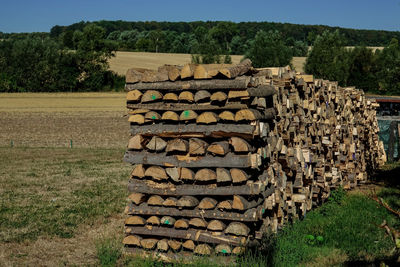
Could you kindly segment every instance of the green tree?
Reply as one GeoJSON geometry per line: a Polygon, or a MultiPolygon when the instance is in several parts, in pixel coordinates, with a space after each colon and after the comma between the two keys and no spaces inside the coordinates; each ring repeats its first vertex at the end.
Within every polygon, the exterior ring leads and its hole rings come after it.
{"type": "Polygon", "coordinates": [[[292,53],[294,57],[306,57],[308,52],[308,47],[306,43],[302,41],[294,41],[292,48],[292,53]]]}
{"type": "Polygon", "coordinates": [[[230,53],[230,49],[231,50],[229,45],[232,39],[238,32],[237,26],[235,23],[231,22],[226,22],[222,21],[224,22],[220,22],[209,31],[210,37],[215,40],[216,40],[219,45],[225,53],[230,53]]]}
{"type": "Polygon", "coordinates": [[[375,72],[377,68],[376,63],[376,57],[373,50],[365,47],[356,47],[350,51],[349,56],[349,75],[347,81],[347,85],[351,85],[364,90],[369,91],[375,91],[378,87],[377,78],[376,80],[375,72]]]}
{"type": "Polygon", "coordinates": [[[285,44],[280,33],[276,31],[272,31],[266,32],[262,30],[256,33],[255,39],[251,43],[248,51],[245,56],[251,60],[254,67],[275,67],[289,65],[292,58],[291,49],[287,46],[285,44]]]}
{"type": "Polygon", "coordinates": [[[339,82],[340,85],[346,85],[349,73],[349,52],[344,47],[345,41],[342,35],[340,35],[339,31],[331,32],[326,31],[321,35],[317,36],[314,45],[310,51],[305,64],[305,72],[315,75],[317,78],[321,78],[339,82]]]}
{"type": "Polygon", "coordinates": [[[399,95],[400,93],[400,48],[398,39],[393,38],[388,46],[383,49],[378,55],[378,68],[379,70],[377,74],[380,89],[382,93],[386,94],[399,95]]]}

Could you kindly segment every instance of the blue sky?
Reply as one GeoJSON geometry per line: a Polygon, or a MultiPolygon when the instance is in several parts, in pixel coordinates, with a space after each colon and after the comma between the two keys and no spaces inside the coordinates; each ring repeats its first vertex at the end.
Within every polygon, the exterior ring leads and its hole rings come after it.
{"type": "Polygon", "coordinates": [[[285,22],[301,24],[318,24],[351,28],[389,30],[400,31],[400,0],[287,0],[283,1],[273,0],[232,0],[228,1],[218,0],[202,0],[198,1],[182,0],[107,0],[65,0],[0,0],[0,31],[7,32],[24,32],[49,31],[53,25],[68,25],[82,20],[86,21],[105,20],[148,21],[152,20],[161,21],[227,20],[236,22],[245,21],[260,21],[285,22]]]}

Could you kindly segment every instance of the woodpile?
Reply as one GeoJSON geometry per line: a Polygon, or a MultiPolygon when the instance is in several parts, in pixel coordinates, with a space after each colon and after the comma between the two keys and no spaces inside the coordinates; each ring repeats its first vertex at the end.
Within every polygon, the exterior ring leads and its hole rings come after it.
{"type": "Polygon", "coordinates": [[[332,189],[341,186],[349,189],[366,180],[368,172],[382,162],[382,150],[377,135],[378,129],[375,114],[376,103],[366,100],[363,91],[352,88],[341,88],[334,82],[316,80],[306,75],[296,75],[288,69],[252,69],[250,59],[236,65],[207,65],[163,66],[157,71],[134,69],[129,70],[126,77],[127,101],[131,134],[124,160],[132,164],[133,168],[128,186],[130,202],[126,208],[125,237],[123,241],[128,250],[141,249],[163,253],[189,252],[200,255],[221,254],[241,254],[246,246],[257,243],[265,232],[278,230],[286,221],[304,216],[306,212],[326,199],[332,189]]]}

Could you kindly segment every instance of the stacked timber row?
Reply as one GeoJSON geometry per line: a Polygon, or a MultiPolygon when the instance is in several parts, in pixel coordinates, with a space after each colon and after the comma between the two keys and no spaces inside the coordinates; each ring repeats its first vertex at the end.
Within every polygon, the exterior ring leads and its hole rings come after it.
{"type": "Polygon", "coordinates": [[[126,209],[125,234],[124,243],[129,251],[148,250],[162,253],[187,252],[201,255],[218,254],[240,254],[246,245],[257,243],[264,232],[271,230],[275,231],[288,220],[301,217],[311,208],[326,199],[331,189],[338,186],[351,187],[366,179],[366,172],[378,165],[382,151],[378,140],[374,104],[365,100],[363,92],[358,90],[342,88],[331,82],[311,79],[307,76],[297,76],[292,72],[281,69],[276,73],[270,69],[253,70],[248,59],[237,65],[186,65],[182,67],[166,65],[155,71],[140,69],[130,69],[126,75],[127,103],[132,134],[124,160],[134,165],[128,187],[130,202],[126,209]]]}

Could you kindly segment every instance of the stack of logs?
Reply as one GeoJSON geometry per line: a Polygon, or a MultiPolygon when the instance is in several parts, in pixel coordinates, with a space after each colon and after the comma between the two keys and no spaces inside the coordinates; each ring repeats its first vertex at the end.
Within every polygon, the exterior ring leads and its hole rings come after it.
{"type": "Polygon", "coordinates": [[[331,189],[340,186],[347,188],[354,187],[360,181],[365,181],[367,172],[378,165],[382,156],[382,151],[377,135],[378,129],[375,114],[376,104],[366,100],[362,91],[351,88],[340,88],[333,82],[318,80],[306,75],[297,75],[285,69],[253,69],[248,59],[237,65],[186,65],[182,67],[167,65],[160,67],[158,71],[139,69],[130,69],[126,75],[127,103],[132,134],[124,160],[134,165],[128,187],[130,202],[126,209],[125,234],[124,243],[129,251],[152,250],[162,253],[188,252],[200,255],[219,254],[241,254],[247,245],[256,243],[265,232],[277,230],[287,221],[303,217],[307,211],[327,198],[331,189]]]}

